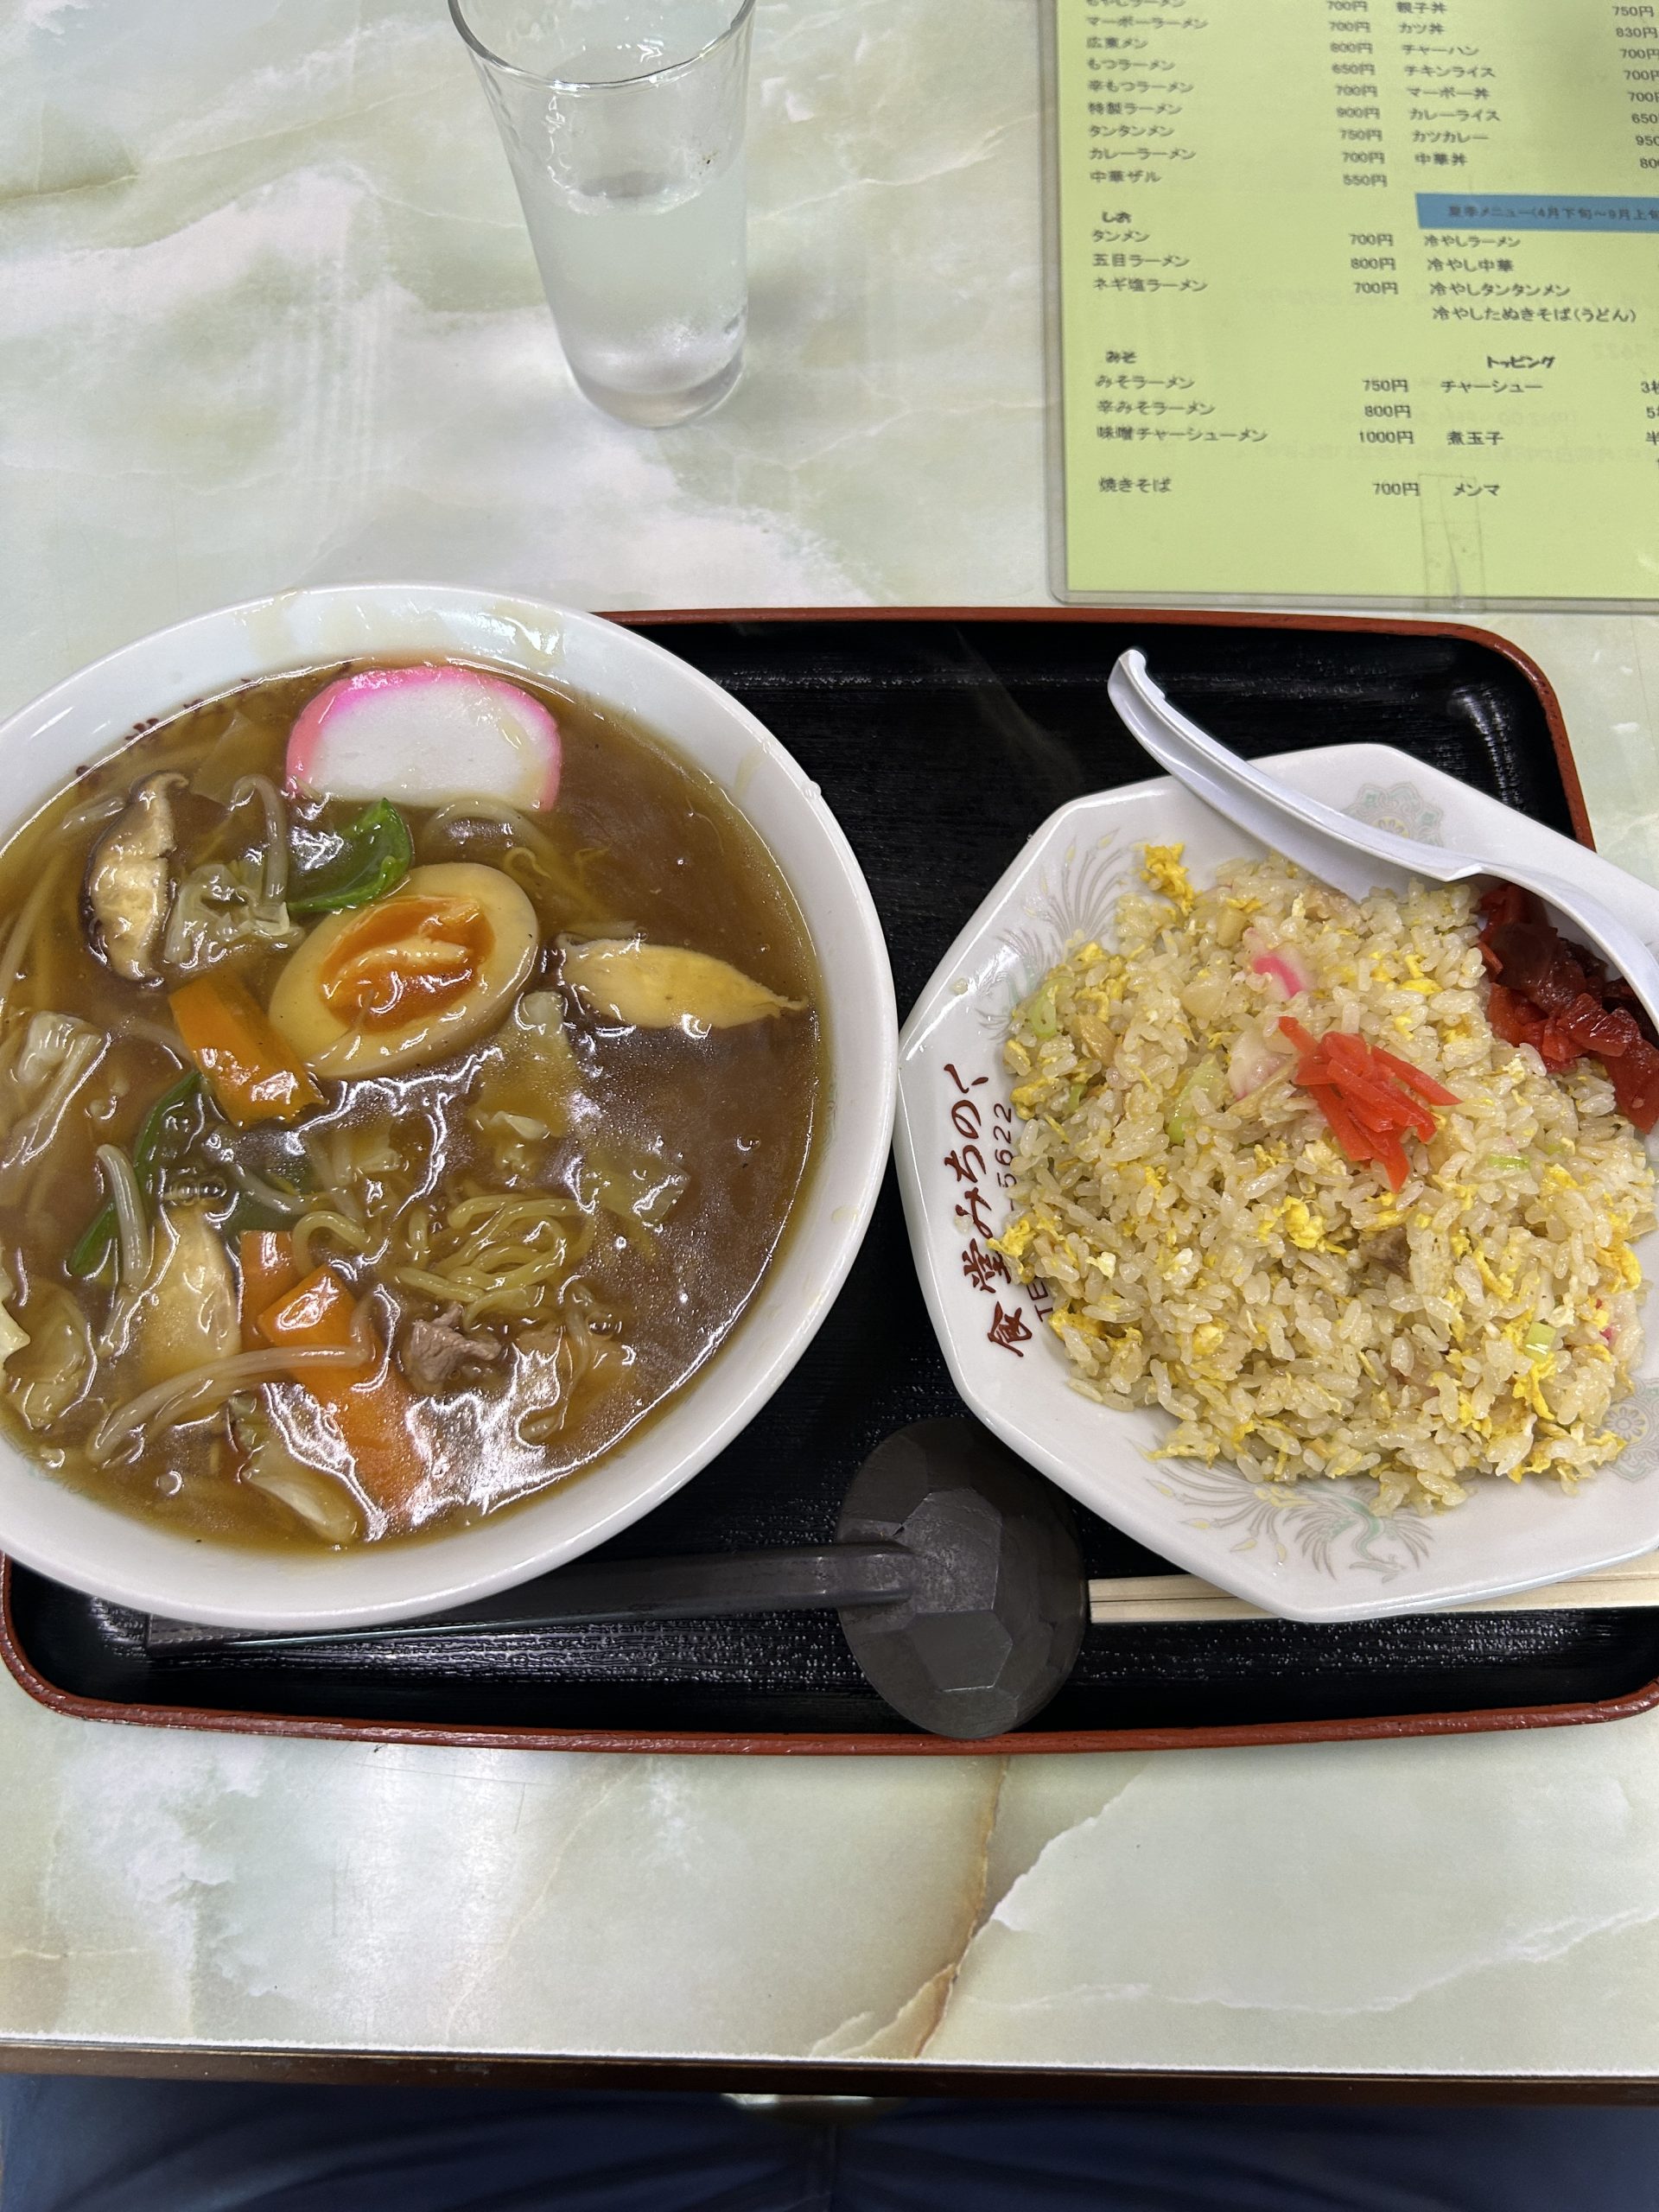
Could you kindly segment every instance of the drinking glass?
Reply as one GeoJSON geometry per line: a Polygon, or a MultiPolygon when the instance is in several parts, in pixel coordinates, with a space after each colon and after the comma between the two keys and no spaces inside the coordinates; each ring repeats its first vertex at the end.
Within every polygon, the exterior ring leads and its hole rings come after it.
{"type": "Polygon", "coordinates": [[[453,20],[469,48],[505,143],[550,306],[577,385],[596,405],[628,423],[663,428],[704,415],[730,392],[741,372],[747,315],[744,115],[753,0],[448,0],[453,20]]]}

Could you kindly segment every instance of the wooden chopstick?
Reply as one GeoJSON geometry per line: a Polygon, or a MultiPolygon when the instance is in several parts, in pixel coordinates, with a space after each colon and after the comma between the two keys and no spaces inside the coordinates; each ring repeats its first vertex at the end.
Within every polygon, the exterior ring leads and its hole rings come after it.
{"type": "MultiPolygon", "coordinates": [[[[1264,1619],[1272,1615],[1192,1575],[1171,1573],[1141,1577],[1095,1579],[1089,1585],[1091,1622],[1096,1625],[1126,1625],[1139,1623],[1264,1619]]],[[[1622,1608],[1659,1605],[1659,1553],[1535,1590],[1436,1610],[1463,1613],[1622,1608]]]]}

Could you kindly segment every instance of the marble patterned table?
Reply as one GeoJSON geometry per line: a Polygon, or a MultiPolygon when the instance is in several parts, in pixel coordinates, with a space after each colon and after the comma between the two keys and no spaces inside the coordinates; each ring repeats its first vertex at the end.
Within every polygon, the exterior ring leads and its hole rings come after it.
{"type": "MultiPolygon", "coordinates": [[[[738,2062],[919,2060],[945,2067],[1273,2075],[1659,2082],[1659,1713],[1608,1727],[1454,1741],[1007,1763],[616,1759],[148,1733],[60,1719],[0,1681],[0,2043],[10,2063],[243,2064],[305,2053],[738,2062]]],[[[753,103],[753,342],[746,384],[708,424],[658,437],[620,430],[579,403],[560,363],[492,129],[436,0],[8,0],[0,44],[0,710],[128,637],[211,605],[293,583],[398,575],[499,585],[593,606],[1033,602],[1045,599],[1035,0],[760,0],[753,103]]],[[[1562,697],[1603,848],[1659,880],[1659,620],[1539,614],[1497,626],[1540,658],[1562,697]]]]}

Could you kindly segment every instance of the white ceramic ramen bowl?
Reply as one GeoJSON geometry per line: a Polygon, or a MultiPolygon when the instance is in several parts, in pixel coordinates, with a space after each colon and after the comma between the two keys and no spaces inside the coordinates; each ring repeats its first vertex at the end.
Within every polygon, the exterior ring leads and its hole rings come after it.
{"type": "Polygon", "coordinates": [[[816,786],[757,719],[699,671],[627,630],[585,613],[446,587],[381,584],[302,590],[203,616],[128,645],[75,675],[0,725],[0,834],[9,835],[83,764],[116,749],[136,725],[259,677],[363,657],[460,656],[571,689],[638,721],[715,779],[759,833],[792,888],[817,950],[822,972],[827,1109],[788,1235],[751,1306],[716,1357],[643,1427],[583,1473],[482,1522],[449,1534],[342,1552],[252,1551],[190,1538],[65,1488],[0,1438],[0,1551],[63,1582],[143,1611],[239,1626],[357,1626],[446,1609],[511,1586],[574,1558],[636,1521],[692,1478],[746,1425],[790,1372],[825,1317],[860,1245],[875,1202],[889,1147],[893,1106],[896,1023],[892,979],[879,920],[855,856],[816,786]]]}
{"type": "MultiPolygon", "coordinates": [[[[1010,1012],[1074,941],[1114,941],[1118,896],[1140,884],[1137,849],[1145,842],[1182,843],[1194,880],[1207,883],[1221,861],[1265,849],[1178,785],[1163,779],[1075,799],[1039,828],[969,922],[916,1005],[901,1038],[896,1159],[918,1273],[955,1383],[978,1418],[1083,1503],[1172,1562],[1273,1613],[1310,1621],[1352,1620],[1494,1598],[1613,1565],[1659,1546],[1659,1332],[1650,1300],[1634,1391],[1609,1416],[1627,1448],[1572,1496],[1545,1482],[1476,1481],[1467,1503],[1448,1513],[1376,1515],[1368,1481],[1307,1481],[1279,1493],[1226,1465],[1155,1458],[1173,1424],[1158,1408],[1109,1409],[1075,1392],[1041,1287],[1011,1284],[985,1240],[1007,1224],[1015,1119],[1001,1050],[1010,1012]]],[[[1648,944],[1659,947],[1659,892],[1426,764],[1387,747],[1352,744],[1307,751],[1262,764],[1291,785],[1360,819],[1429,843],[1515,854],[1517,865],[1554,868],[1619,912],[1648,944]]],[[[1646,1281],[1659,1275],[1659,1232],[1635,1247],[1646,1281]]]]}

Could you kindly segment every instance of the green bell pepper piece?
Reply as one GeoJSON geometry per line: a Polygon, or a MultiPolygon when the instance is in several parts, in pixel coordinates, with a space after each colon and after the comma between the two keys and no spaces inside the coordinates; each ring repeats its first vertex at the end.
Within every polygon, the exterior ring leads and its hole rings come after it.
{"type": "Polygon", "coordinates": [[[408,873],[413,862],[413,845],[408,825],[397,808],[383,798],[365,809],[343,834],[344,850],[323,868],[298,874],[290,888],[287,903],[290,914],[318,914],[347,910],[367,905],[393,889],[408,873]]]}
{"type": "MultiPolygon", "coordinates": [[[[141,1125],[133,1147],[133,1165],[138,1184],[147,1203],[153,1203],[158,1192],[163,1171],[185,1148],[200,1128],[199,1102],[201,1077],[194,1071],[177,1080],[154,1102],[141,1125]]],[[[66,1268],[72,1277],[85,1277],[97,1273],[117,1236],[117,1218],[112,1200],[101,1207],[69,1254],[66,1268]]]]}

